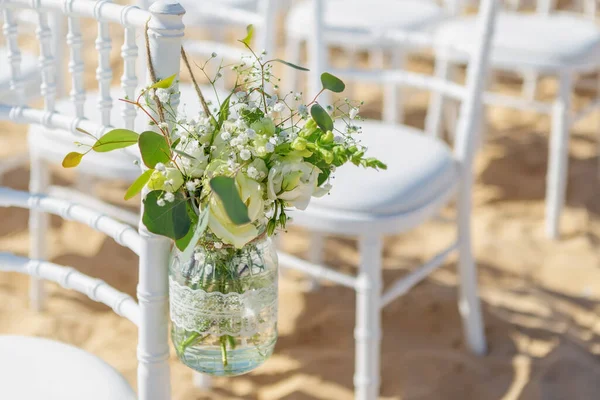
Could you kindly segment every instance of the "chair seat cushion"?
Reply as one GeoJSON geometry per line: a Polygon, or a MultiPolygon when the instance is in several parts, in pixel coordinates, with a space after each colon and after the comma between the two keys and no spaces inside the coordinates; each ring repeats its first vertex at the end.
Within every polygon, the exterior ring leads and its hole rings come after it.
{"type": "MultiPolygon", "coordinates": [[[[330,43],[363,46],[373,41],[373,39],[365,38],[365,34],[373,30],[383,30],[392,28],[403,29],[421,29],[445,17],[445,11],[433,1],[427,0],[373,0],[369,1],[359,0],[326,0],[324,17],[326,26],[330,28],[344,29],[344,32],[334,33],[329,33],[325,36],[330,43]]],[[[287,17],[286,28],[288,35],[298,38],[305,39],[313,32],[313,22],[311,1],[304,1],[294,6],[287,17]]]]}
{"type": "Polygon", "coordinates": [[[135,399],[137,395],[122,375],[99,358],[75,347],[48,339],[20,336],[0,336],[0,375],[1,379],[0,392],[0,399],[35,400],[39,399],[50,400],[122,400],[135,399]]]}
{"type": "MultiPolygon", "coordinates": [[[[134,165],[133,161],[139,158],[139,152],[135,146],[127,149],[104,153],[91,152],[86,155],[78,168],[80,172],[106,178],[119,178],[129,181],[134,180],[140,173],[139,166],[134,165]]],[[[41,155],[45,159],[56,164],[60,164],[65,155],[72,151],[80,151],[74,143],[76,141],[89,144],[94,140],[81,133],[75,135],[63,130],[51,130],[39,125],[31,125],[28,134],[28,139],[30,152],[41,155]]],[[[181,91],[180,104],[180,111],[184,111],[191,118],[198,114],[201,108],[195,91],[191,85],[183,84],[179,86],[181,91]]],[[[121,114],[121,105],[119,99],[124,97],[122,89],[118,87],[112,88],[113,107],[111,113],[111,125],[118,127],[126,127],[121,114]]],[[[97,107],[98,91],[89,91],[87,95],[84,114],[86,118],[95,121],[100,121],[100,112],[97,107]]],[[[74,105],[68,98],[58,99],[56,106],[57,111],[67,115],[74,115],[74,105]]],[[[147,130],[147,117],[139,110],[135,123],[135,131],[140,132],[147,130]]],[[[202,90],[207,100],[215,101],[214,89],[206,87],[202,90]]],[[[219,97],[222,101],[228,93],[220,93],[219,97]]]]}
{"type": "MultiPolygon", "coordinates": [[[[594,23],[579,16],[565,13],[560,13],[547,15],[527,14],[503,12],[499,14],[494,34],[491,61],[494,66],[501,68],[527,67],[551,71],[567,67],[586,68],[597,63],[600,59],[599,53],[600,47],[600,31],[594,23]]],[[[476,44],[477,37],[474,33],[476,28],[476,18],[472,16],[464,16],[441,25],[435,34],[439,43],[452,46],[456,50],[466,53],[470,52],[476,44]]]]}
{"type": "Polygon", "coordinates": [[[355,166],[351,163],[335,170],[331,193],[321,198],[312,198],[309,209],[329,209],[333,211],[375,216],[395,215],[414,211],[426,205],[440,195],[454,188],[458,177],[458,169],[450,148],[443,142],[428,136],[421,131],[406,126],[387,124],[375,121],[362,121],[363,131],[360,135],[361,143],[368,148],[367,156],[376,157],[388,165],[388,169],[378,171],[355,166]]]}

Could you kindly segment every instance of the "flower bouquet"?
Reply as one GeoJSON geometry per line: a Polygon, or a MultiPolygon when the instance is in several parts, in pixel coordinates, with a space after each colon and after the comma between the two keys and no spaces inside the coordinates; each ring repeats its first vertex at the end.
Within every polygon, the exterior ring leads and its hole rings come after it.
{"type": "Polygon", "coordinates": [[[175,75],[158,81],[142,90],[137,99],[122,99],[140,108],[150,119],[151,130],[139,133],[123,129],[113,129],[94,141],[85,152],[71,152],[64,158],[63,167],[75,167],[89,151],[102,152],[138,145],[144,170],[125,193],[126,200],[144,190],[142,221],[150,232],[171,238],[174,242],[169,269],[170,309],[172,324],[172,338],[178,357],[194,370],[216,375],[235,375],[247,372],[262,364],[272,353],[277,337],[277,258],[269,238],[286,225],[290,208],[305,210],[312,197],[326,195],[331,188],[330,182],[335,169],[348,162],[370,168],[387,168],[380,160],[365,157],[365,149],[356,140],[359,103],[344,99],[324,108],[317,99],[325,90],[340,94],[346,86],[339,78],[327,73],[321,74],[322,90],[307,104],[302,103],[302,94],[290,92],[281,97],[268,92],[278,89],[278,80],[271,71],[276,62],[301,70],[306,69],[278,59],[267,59],[264,53],[256,54],[249,46],[253,28],[249,26],[247,36],[240,41],[249,52],[239,63],[227,66],[220,63],[217,74],[210,77],[205,67],[217,57],[215,53],[199,69],[214,87],[226,67],[235,72],[236,82],[232,91],[214,104],[206,100],[198,85],[183,49],[182,57],[195,85],[202,111],[190,119],[176,110],[175,75]]]}

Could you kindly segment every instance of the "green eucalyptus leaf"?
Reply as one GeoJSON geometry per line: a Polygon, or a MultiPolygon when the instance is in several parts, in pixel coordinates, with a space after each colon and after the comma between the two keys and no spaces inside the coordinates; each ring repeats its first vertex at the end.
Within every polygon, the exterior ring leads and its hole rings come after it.
{"type": "Polygon", "coordinates": [[[144,131],[139,137],[139,148],[144,164],[149,168],[154,168],[158,162],[167,164],[170,160],[171,149],[164,136],[158,133],[151,131],[144,131]]]}
{"type": "Polygon", "coordinates": [[[230,93],[221,105],[218,118],[217,126],[217,130],[218,132],[221,128],[225,120],[229,117],[230,107],[230,100],[233,93],[230,93]]]}
{"type": "Polygon", "coordinates": [[[329,114],[318,104],[314,104],[310,110],[311,115],[313,119],[322,131],[325,132],[333,130],[334,125],[332,120],[329,114]]]}
{"type": "Polygon", "coordinates": [[[212,190],[219,198],[222,202],[225,210],[228,216],[235,225],[242,225],[251,222],[248,216],[248,211],[246,206],[241,199],[236,186],[234,178],[223,176],[218,176],[210,180],[210,186],[212,190]]]}
{"type": "Polygon", "coordinates": [[[342,93],[345,89],[345,85],[343,81],[333,75],[326,72],[321,75],[321,81],[323,88],[331,91],[337,93],[342,93]]]}
{"type": "Polygon", "coordinates": [[[187,236],[183,238],[181,244],[179,241],[176,243],[179,249],[184,251],[181,259],[185,260],[190,259],[196,244],[206,229],[208,225],[209,217],[209,207],[207,206],[201,212],[200,210],[200,215],[195,217],[195,222],[190,228],[187,236]],[[188,240],[186,245],[183,239],[187,238],[188,240]]]}
{"type": "Polygon", "coordinates": [[[321,186],[322,184],[326,182],[331,172],[332,171],[328,168],[322,170],[318,177],[317,186],[321,186]]]}
{"type": "Polygon", "coordinates": [[[84,154],[76,152],[69,152],[64,158],[62,162],[62,166],[65,168],[72,168],[78,166],[81,161],[84,155],[84,154]]]}
{"type": "Polygon", "coordinates": [[[166,89],[170,87],[173,83],[177,75],[177,73],[166,78],[160,80],[151,85],[150,88],[159,89],[166,89]]]}
{"type": "Polygon", "coordinates": [[[246,27],[247,34],[245,38],[240,40],[239,41],[247,46],[250,46],[254,32],[254,26],[251,24],[246,27]]]}
{"type": "Polygon", "coordinates": [[[150,232],[177,240],[183,238],[189,230],[191,225],[191,219],[187,212],[186,201],[182,194],[176,192],[174,202],[167,202],[162,206],[158,205],[157,201],[164,196],[165,191],[156,190],[148,193],[144,201],[144,212],[142,220],[146,227],[150,232]]]}
{"type": "Polygon", "coordinates": [[[125,200],[129,200],[139,193],[147,183],[151,176],[154,171],[153,169],[148,169],[139,176],[130,186],[127,190],[124,197],[125,200]]]}
{"type": "Polygon", "coordinates": [[[299,66],[290,62],[280,59],[277,58],[270,61],[278,62],[293,68],[302,71],[310,71],[309,69],[301,66],[299,66]]]}
{"type": "Polygon", "coordinates": [[[106,152],[131,146],[138,142],[139,136],[136,132],[125,129],[115,129],[108,132],[98,139],[91,149],[97,152],[106,152]]]}
{"type": "Polygon", "coordinates": [[[183,157],[193,160],[198,160],[195,157],[187,153],[176,149],[172,149],[172,151],[183,157]]]}

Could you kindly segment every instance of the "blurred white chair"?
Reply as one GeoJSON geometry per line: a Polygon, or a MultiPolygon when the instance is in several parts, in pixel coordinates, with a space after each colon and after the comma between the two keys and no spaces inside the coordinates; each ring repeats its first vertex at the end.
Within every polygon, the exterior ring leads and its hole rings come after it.
{"type": "MultiPolygon", "coordinates": [[[[596,0],[585,1],[585,15],[568,12],[551,12],[554,0],[537,0],[537,12],[526,14],[507,10],[499,13],[495,38],[493,42],[490,63],[492,68],[502,71],[516,72],[524,76],[524,97],[508,96],[495,93],[486,93],[484,100],[486,104],[540,112],[552,117],[546,186],[546,232],[549,237],[558,239],[560,217],[566,194],[570,127],[600,106],[600,94],[585,107],[577,112],[571,109],[571,96],[579,75],[600,70],[600,30],[595,23],[596,0]],[[553,104],[535,100],[537,78],[543,75],[556,77],[560,85],[553,104]]],[[[437,51],[438,61],[436,73],[439,77],[450,76],[453,66],[462,63],[474,49],[474,39],[475,19],[471,16],[463,16],[441,24],[436,31],[439,42],[454,45],[454,52],[437,51]]],[[[439,94],[431,99],[431,111],[427,123],[430,131],[440,132],[440,122],[444,100],[439,94]]],[[[593,89],[599,90],[600,86],[595,80],[593,89]]],[[[519,6],[520,1],[513,1],[512,7],[519,6]]]]}
{"type": "Polygon", "coordinates": [[[21,257],[8,253],[0,252],[0,272],[18,272],[55,282],[68,289],[72,289],[87,295],[90,299],[105,304],[138,326],[138,397],[121,374],[97,357],[80,349],[52,340],[35,337],[17,336],[0,336],[0,373],[2,380],[0,387],[0,399],[89,400],[126,399],[165,400],[170,398],[168,323],[164,310],[167,306],[166,276],[163,272],[168,261],[169,242],[149,236],[94,210],[63,200],[0,187],[0,207],[30,208],[32,212],[46,212],[85,224],[111,237],[140,256],[139,272],[138,303],[130,296],[118,291],[102,281],[85,275],[72,268],[58,265],[49,262],[21,257]]]}
{"type": "MultiPolygon", "coordinates": [[[[23,87],[18,91],[24,95],[25,99],[18,99],[13,95],[17,88],[11,87],[11,72],[10,68],[0,68],[0,103],[18,104],[21,102],[26,102],[34,96],[39,96],[39,68],[38,57],[34,54],[28,51],[23,51],[20,55],[20,65],[22,80],[19,84],[23,87]]],[[[3,35],[8,38],[16,27],[9,20],[18,18],[21,23],[22,28],[27,29],[35,26],[35,19],[36,15],[27,10],[23,10],[16,15],[0,16],[3,21],[3,35]]],[[[7,158],[3,158],[0,162],[0,184],[5,173],[12,170],[25,165],[28,163],[28,157],[26,153],[12,155],[7,158]]],[[[10,65],[11,61],[9,52],[7,46],[0,46],[0,60],[7,60],[10,65]]]]}
{"type": "MultiPolygon", "coordinates": [[[[34,278],[30,301],[38,308],[41,304],[39,278],[55,280],[66,286],[85,291],[92,299],[106,302],[140,327],[138,349],[138,399],[167,400],[170,396],[168,357],[168,320],[164,311],[167,306],[167,281],[166,268],[171,242],[166,238],[151,235],[141,224],[139,234],[131,227],[113,220],[109,217],[62,200],[49,198],[37,193],[29,194],[2,188],[0,205],[30,207],[31,261],[9,255],[3,256],[0,263],[4,268],[27,271],[34,278]],[[110,235],[118,242],[132,248],[140,257],[140,272],[137,296],[139,305],[98,281],[92,281],[73,270],[64,270],[45,261],[45,238],[48,220],[46,212],[55,213],[87,224],[110,235]]],[[[41,51],[43,110],[18,105],[0,104],[0,119],[22,124],[40,124],[49,132],[68,137],[81,129],[100,135],[107,130],[106,123],[111,104],[101,102],[102,120],[96,123],[81,117],[59,113],[55,102],[56,82],[52,47],[47,43],[52,34],[47,16],[54,11],[68,15],[70,26],[68,38],[74,48],[80,49],[82,44],[77,28],[82,21],[98,21],[100,38],[96,43],[101,52],[98,72],[103,98],[108,92],[110,65],[105,51],[110,43],[107,33],[108,24],[113,23],[121,26],[125,32],[125,41],[122,50],[125,60],[123,84],[126,93],[132,98],[135,85],[136,34],[143,32],[148,22],[150,46],[156,75],[159,79],[179,73],[180,49],[184,32],[182,17],[185,11],[178,3],[156,2],[148,12],[132,6],[122,6],[103,1],[71,0],[66,3],[56,0],[13,0],[0,3],[11,29],[8,40],[11,57],[11,78],[13,87],[20,88],[19,50],[13,14],[19,8],[36,10],[39,17],[38,35],[41,51]]],[[[45,348],[45,354],[32,354],[25,362],[40,366],[35,370],[31,364],[26,376],[10,378],[0,390],[20,390],[19,395],[0,395],[0,398],[22,398],[26,390],[43,394],[24,398],[82,399],[134,398],[134,394],[115,373],[102,363],[59,344],[47,343],[34,340],[3,339],[0,349],[14,346],[31,345],[32,349],[45,348]],[[74,363],[67,366],[67,359],[63,359],[65,371],[58,368],[60,359],[52,359],[57,352],[62,352],[74,363]],[[81,371],[91,371],[92,367],[96,372],[88,375],[86,380],[71,381],[81,371]],[[43,372],[35,386],[29,374],[34,371],[43,372]],[[101,379],[98,383],[92,383],[94,379],[101,379]]],[[[48,171],[42,161],[60,143],[48,141],[48,148],[37,148],[33,158],[32,183],[33,188],[45,188],[48,178],[48,171]]],[[[110,165],[116,158],[92,161],[98,167],[119,170],[120,166],[110,165]]],[[[130,107],[125,107],[123,114],[128,127],[132,127],[135,116],[130,107]]],[[[74,63],[71,68],[72,74],[80,78],[81,67],[74,63]]],[[[20,370],[12,370],[11,366],[2,365],[3,370],[9,369],[11,373],[24,372],[21,361],[20,370]]],[[[176,107],[179,100],[175,95],[172,104],[176,107]]],[[[82,107],[83,103],[75,101],[76,107],[82,107]]],[[[78,86],[73,87],[76,100],[78,86]]],[[[80,84],[80,79],[74,79],[74,85],[80,84]]],[[[121,157],[126,158],[127,154],[122,152],[121,157]]],[[[0,357],[5,361],[11,357],[0,357]]]]}
{"type": "MultiPolygon", "coordinates": [[[[315,31],[309,43],[311,54],[312,93],[320,89],[319,73],[328,70],[334,75],[369,82],[401,84],[437,91],[462,102],[454,150],[434,136],[409,127],[374,121],[362,122],[361,143],[368,148],[368,154],[378,158],[389,165],[386,171],[365,170],[352,165],[339,168],[335,173],[335,184],[329,196],[312,200],[308,210],[291,214],[294,224],[308,229],[311,233],[311,247],[320,248],[325,234],[358,236],[360,260],[357,276],[351,276],[282,252],[279,255],[282,266],[297,269],[319,278],[330,280],[353,289],[357,292],[355,337],[356,343],[355,396],[356,400],[373,400],[378,398],[380,378],[381,309],[414,286],[441,265],[449,254],[458,249],[459,310],[462,317],[467,347],[477,354],[486,353],[486,343],[477,288],[476,267],[472,256],[470,224],[473,175],[472,166],[476,148],[482,95],[495,13],[495,0],[484,0],[478,16],[477,28],[473,35],[476,50],[472,52],[468,65],[465,87],[438,78],[400,70],[358,70],[330,69],[326,64],[325,40],[328,26],[323,21],[323,0],[314,0],[313,16],[315,31]],[[434,216],[456,196],[458,239],[436,256],[382,291],[382,255],[384,235],[406,232],[434,216]]],[[[404,44],[410,37],[409,33],[394,31],[382,36],[391,43],[404,44]]]]}
{"type": "MultiPolygon", "coordinates": [[[[395,29],[401,29],[405,31],[420,31],[431,28],[441,21],[453,16],[458,6],[458,0],[444,0],[445,7],[440,6],[435,0],[326,0],[324,7],[325,23],[329,28],[327,37],[323,38],[329,47],[341,48],[349,57],[349,67],[355,67],[357,51],[366,51],[374,68],[383,68],[386,55],[390,57],[392,68],[402,68],[408,52],[403,48],[386,46],[373,32],[395,29]]],[[[285,23],[286,43],[286,60],[300,65],[300,56],[301,46],[311,38],[315,25],[311,11],[311,0],[303,0],[292,6],[285,23]]],[[[397,87],[391,83],[384,87],[383,118],[386,122],[403,122],[403,109],[401,96],[397,87]]],[[[298,72],[292,69],[288,71],[287,88],[292,89],[298,87],[298,72]]]]}

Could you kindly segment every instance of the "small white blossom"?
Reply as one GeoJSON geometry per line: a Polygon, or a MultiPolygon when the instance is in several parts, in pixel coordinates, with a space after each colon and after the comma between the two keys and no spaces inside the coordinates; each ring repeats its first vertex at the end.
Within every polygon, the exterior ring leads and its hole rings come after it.
{"type": "Polygon", "coordinates": [[[156,90],[156,95],[158,98],[160,102],[165,103],[169,102],[169,101],[171,94],[169,90],[168,89],[164,89],[161,88],[157,89],[156,90]]]}
{"type": "Polygon", "coordinates": [[[216,242],[215,241],[214,246],[217,249],[221,249],[223,246],[224,245],[220,242],[216,242]]]}
{"type": "Polygon", "coordinates": [[[248,128],[245,132],[248,137],[248,138],[252,139],[256,137],[256,132],[252,129],[248,128]]]}
{"type": "Polygon", "coordinates": [[[270,153],[271,151],[272,153],[275,149],[275,147],[273,143],[269,142],[268,141],[265,145],[265,150],[270,153]]]}
{"type": "Polygon", "coordinates": [[[247,173],[250,178],[255,179],[255,180],[259,178],[259,172],[254,166],[250,166],[247,170],[247,173]]]}
{"type": "Polygon", "coordinates": [[[196,185],[195,181],[188,181],[186,184],[186,189],[191,192],[192,192],[196,189],[197,185],[196,185]]]}
{"type": "Polygon", "coordinates": [[[155,166],[155,170],[160,171],[165,171],[166,169],[165,165],[164,164],[159,162],[155,166]]]}
{"type": "Polygon", "coordinates": [[[297,110],[301,117],[307,117],[308,115],[308,109],[306,105],[299,105],[297,110]]]}
{"type": "Polygon", "coordinates": [[[224,140],[229,140],[231,137],[231,133],[227,131],[223,131],[221,134],[221,138],[224,140]]]}
{"type": "Polygon", "coordinates": [[[158,127],[165,130],[168,129],[168,124],[166,122],[163,122],[159,123],[158,127]]]}
{"type": "Polygon", "coordinates": [[[244,149],[240,151],[240,158],[245,161],[250,159],[251,157],[251,153],[248,149],[244,149]]]}
{"type": "Polygon", "coordinates": [[[273,108],[274,111],[280,113],[284,111],[285,109],[285,105],[283,103],[279,102],[275,104],[273,108]]]}
{"type": "Polygon", "coordinates": [[[162,199],[158,199],[157,201],[157,205],[161,207],[165,205],[165,201],[162,199]]]}
{"type": "Polygon", "coordinates": [[[356,108],[352,108],[351,110],[350,108],[349,115],[350,119],[355,119],[357,117],[359,110],[356,108]]]}
{"type": "Polygon", "coordinates": [[[170,192],[165,192],[164,196],[164,200],[168,202],[173,202],[175,198],[174,194],[170,192]]]}

